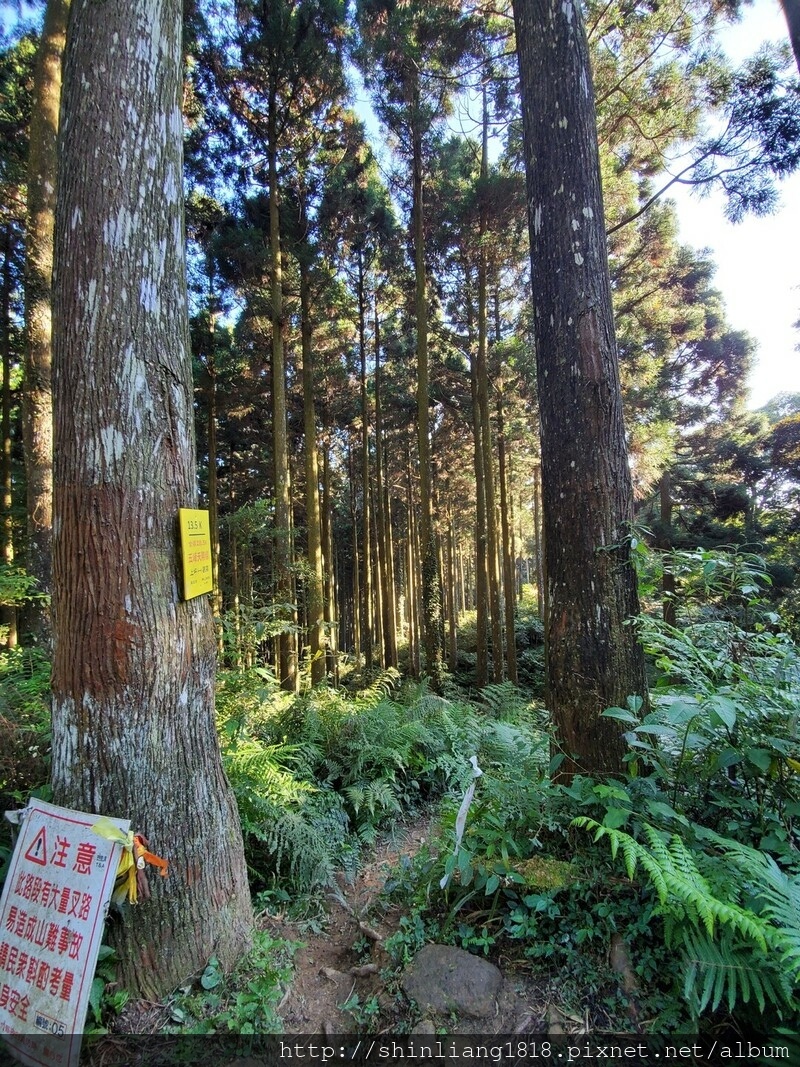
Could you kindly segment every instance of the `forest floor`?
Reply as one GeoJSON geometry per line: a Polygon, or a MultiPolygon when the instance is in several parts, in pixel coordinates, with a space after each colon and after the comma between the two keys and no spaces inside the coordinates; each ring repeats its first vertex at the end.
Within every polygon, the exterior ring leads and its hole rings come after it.
{"type": "MultiPolygon", "coordinates": [[[[270,934],[301,944],[294,957],[292,979],[279,1008],[285,1034],[316,1034],[433,1032],[430,1016],[423,1020],[403,993],[399,972],[383,945],[398,929],[404,908],[387,900],[383,892],[388,877],[405,856],[411,858],[432,835],[436,817],[430,812],[394,829],[391,835],[382,837],[351,880],[340,874],[335,888],[328,891],[325,927],[311,931],[280,916],[266,915],[261,920],[270,934]]],[[[553,991],[499,960],[504,975],[494,1018],[451,1017],[434,1020],[450,1034],[573,1032],[583,1030],[585,1019],[563,1015],[554,1007],[553,991]]]]}
{"type": "Polygon", "coordinates": [[[340,873],[334,887],[327,890],[326,908],[327,916],[321,929],[305,923],[293,923],[281,916],[265,915],[261,922],[272,935],[301,944],[294,956],[291,983],[279,1009],[286,1034],[347,1033],[362,1030],[365,1012],[388,1017],[397,1006],[395,999],[385,988],[379,972],[391,964],[382,943],[399,927],[401,908],[387,906],[380,897],[389,873],[403,856],[413,857],[430,835],[434,817],[427,813],[381,837],[352,878],[340,873]],[[360,1007],[351,1013],[341,1007],[355,997],[360,1007]]]}
{"type": "MultiPolygon", "coordinates": [[[[523,961],[502,958],[495,961],[503,976],[492,1017],[423,1015],[403,992],[403,972],[384,947],[388,938],[399,930],[406,910],[383,893],[387,881],[405,857],[412,858],[435,833],[436,815],[429,811],[397,825],[367,852],[355,875],[338,874],[334,885],[325,890],[324,908],[311,919],[293,920],[280,911],[266,911],[258,917],[258,925],[272,937],[294,945],[291,971],[278,1010],[284,1035],[319,1035],[381,1033],[514,1034],[580,1034],[609,1021],[583,1004],[576,1013],[565,993],[565,974],[534,973],[523,961]]],[[[112,1026],[114,1034],[156,1034],[165,1030],[174,1033],[171,999],[158,1005],[130,1001],[112,1026]]]]}

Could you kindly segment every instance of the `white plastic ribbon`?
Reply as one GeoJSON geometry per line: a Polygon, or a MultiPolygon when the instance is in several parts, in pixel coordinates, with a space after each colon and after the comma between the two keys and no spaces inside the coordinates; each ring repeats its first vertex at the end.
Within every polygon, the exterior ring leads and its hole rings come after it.
{"type": "MultiPolygon", "coordinates": [[[[478,766],[477,757],[473,755],[468,758],[473,768],[472,772],[473,778],[465,793],[456,818],[455,829],[455,842],[453,855],[457,856],[459,851],[466,823],[467,816],[474,796],[477,779],[484,773],[478,766]]],[[[451,872],[446,874],[440,881],[440,889],[446,888],[451,876],[451,872]]]]}

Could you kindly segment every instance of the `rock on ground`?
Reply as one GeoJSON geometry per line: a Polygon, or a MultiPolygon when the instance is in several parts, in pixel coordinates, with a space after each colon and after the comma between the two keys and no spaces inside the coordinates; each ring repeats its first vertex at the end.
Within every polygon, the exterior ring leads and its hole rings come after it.
{"type": "Polygon", "coordinates": [[[424,947],[408,966],[401,981],[405,994],[415,1002],[421,1011],[445,1015],[452,1013],[482,1018],[493,1017],[497,1011],[497,1002],[503,983],[502,974],[493,964],[466,951],[452,946],[432,944],[424,947]]]}

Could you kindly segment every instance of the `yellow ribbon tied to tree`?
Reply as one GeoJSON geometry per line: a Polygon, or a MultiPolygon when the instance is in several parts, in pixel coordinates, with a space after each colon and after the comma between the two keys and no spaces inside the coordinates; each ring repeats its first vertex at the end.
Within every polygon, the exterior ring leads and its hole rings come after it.
{"type": "Polygon", "coordinates": [[[129,831],[125,833],[120,830],[108,819],[102,818],[90,828],[93,832],[106,839],[122,846],[122,852],[118,867],[111,899],[113,903],[119,906],[127,899],[130,904],[135,905],[142,899],[150,899],[150,890],[146,875],[146,864],[159,868],[160,877],[167,877],[168,861],[148,851],[148,841],[140,834],[129,831]]]}

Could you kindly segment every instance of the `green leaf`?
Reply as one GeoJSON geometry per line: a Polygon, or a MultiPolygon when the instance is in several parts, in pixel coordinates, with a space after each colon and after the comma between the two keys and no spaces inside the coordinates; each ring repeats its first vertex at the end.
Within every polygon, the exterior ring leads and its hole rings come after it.
{"type": "Polygon", "coordinates": [[[715,761],[715,770],[724,769],[735,765],[741,761],[743,757],[741,752],[733,748],[727,747],[717,753],[715,761]]]}
{"type": "Polygon", "coordinates": [[[95,977],[92,982],[89,995],[89,1003],[95,1020],[98,1024],[101,1022],[102,1010],[102,1000],[105,987],[105,981],[101,978],[95,977]]]}
{"type": "Polygon", "coordinates": [[[660,736],[666,736],[675,737],[677,732],[674,727],[660,724],[650,724],[636,727],[634,732],[637,734],[650,734],[660,736]]]}
{"type": "Polygon", "coordinates": [[[200,979],[200,984],[206,990],[211,990],[217,987],[222,981],[222,974],[220,969],[219,960],[212,956],[200,979]]]}
{"type": "Polygon", "coordinates": [[[736,703],[729,698],[719,695],[715,695],[709,702],[711,724],[715,726],[724,725],[727,729],[732,730],[735,726],[737,718],[738,710],[736,703]]]}
{"type": "Polygon", "coordinates": [[[750,747],[744,750],[744,754],[749,762],[765,773],[769,771],[771,766],[773,757],[771,752],[767,749],[750,747]]]}
{"type": "Polygon", "coordinates": [[[611,829],[617,829],[625,824],[630,814],[629,810],[616,807],[609,807],[606,812],[603,818],[603,825],[611,829]]]}
{"type": "Polygon", "coordinates": [[[608,707],[600,714],[604,717],[632,724],[636,723],[640,720],[629,710],[618,707],[608,707]]]}

